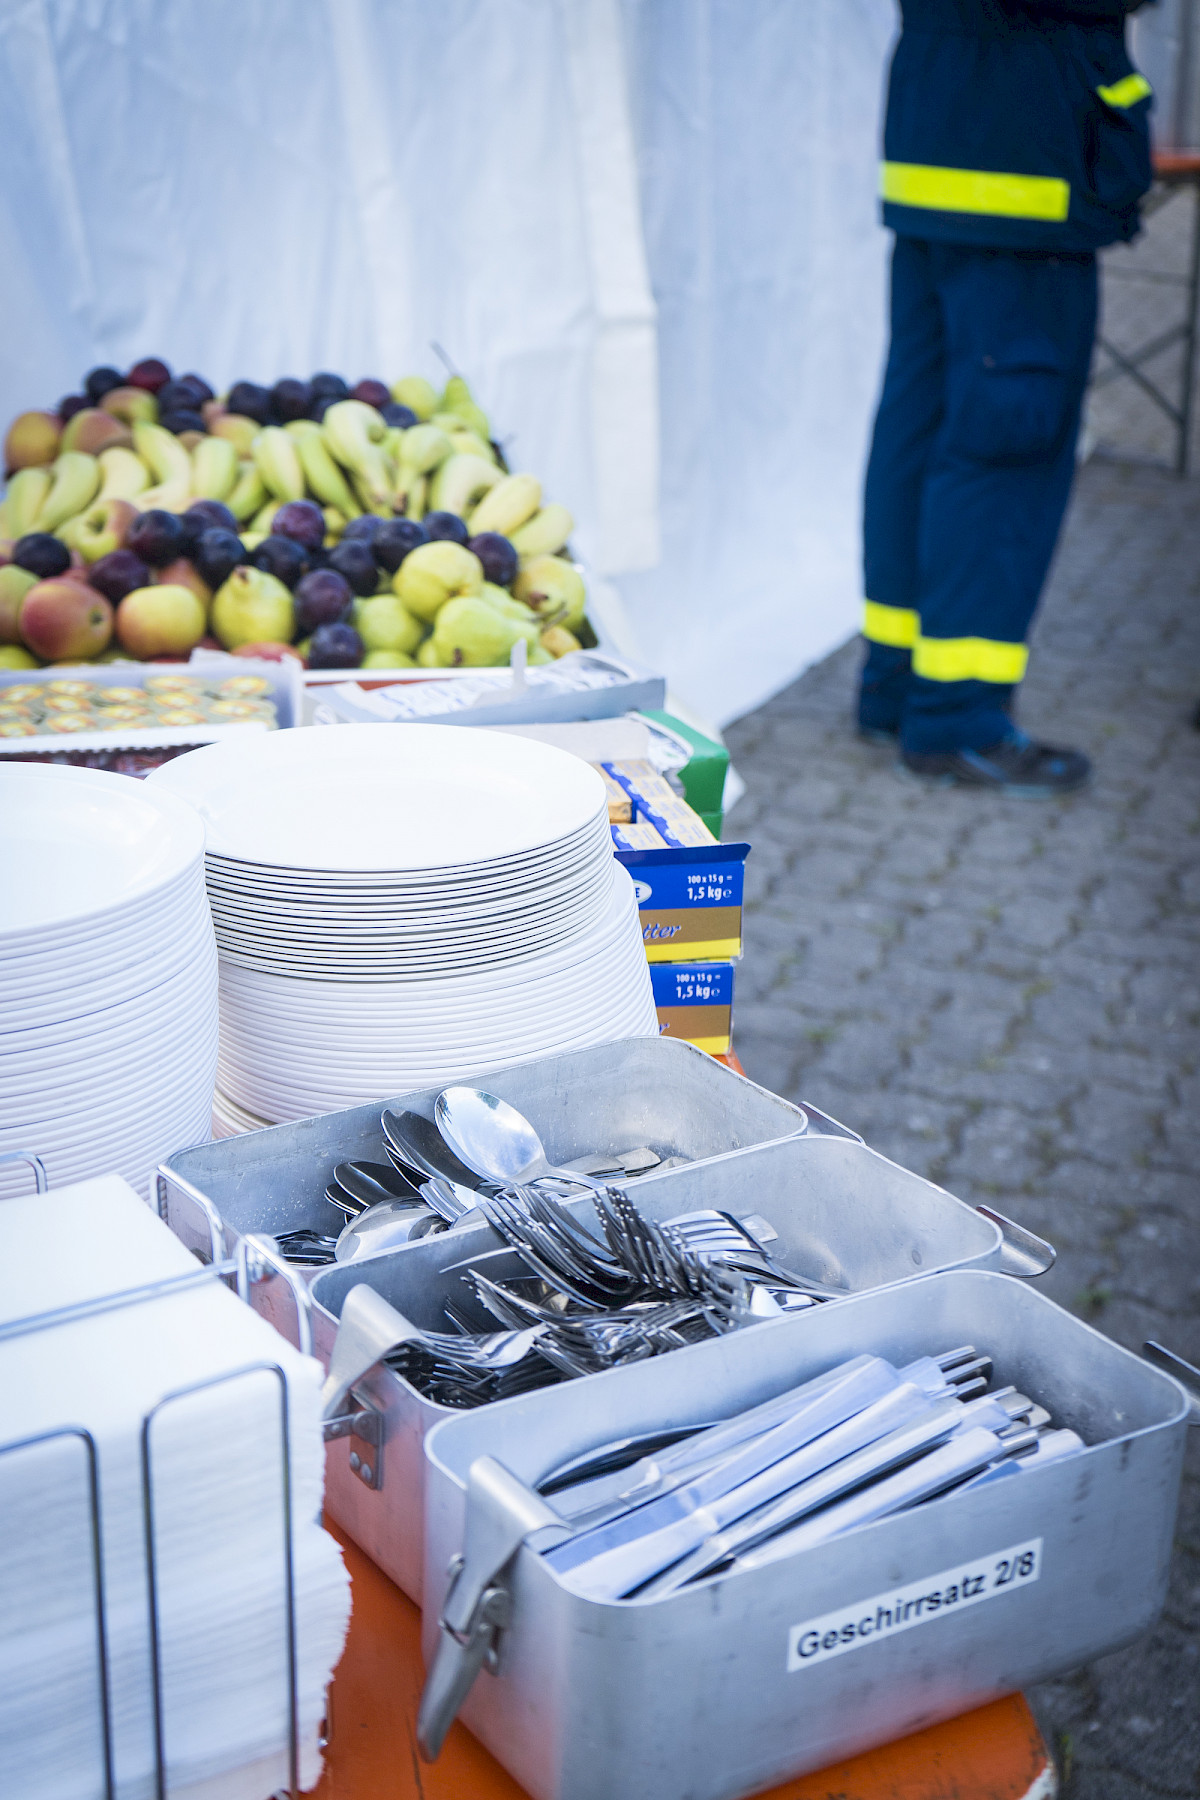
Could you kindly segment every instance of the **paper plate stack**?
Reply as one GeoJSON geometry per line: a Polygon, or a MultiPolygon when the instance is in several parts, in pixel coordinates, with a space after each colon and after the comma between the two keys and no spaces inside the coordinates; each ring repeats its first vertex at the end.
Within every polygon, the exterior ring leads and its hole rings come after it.
{"type": "Polygon", "coordinates": [[[154,771],[149,784],[189,802],[206,822],[209,893],[220,955],[221,1044],[215,1118],[220,1132],[248,1128],[251,1120],[281,1122],[364,1102],[510,1061],[658,1031],[632,881],[613,859],[603,783],[586,764],[544,745],[489,732],[437,726],[380,724],[291,731],[189,753],[154,771]]]}
{"type": "MultiPolygon", "coordinates": [[[[217,1045],[217,972],[214,939],[204,885],[203,833],[193,813],[167,793],[154,793],[129,777],[61,766],[12,763],[0,767],[0,1152],[31,1151],[43,1159],[53,1186],[115,1171],[146,1196],[156,1163],[174,1151],[208,1139],[217,1045]]],[[[0,1164],[0,1197],[31,1190],[29,1167],[0,1164]]]]}

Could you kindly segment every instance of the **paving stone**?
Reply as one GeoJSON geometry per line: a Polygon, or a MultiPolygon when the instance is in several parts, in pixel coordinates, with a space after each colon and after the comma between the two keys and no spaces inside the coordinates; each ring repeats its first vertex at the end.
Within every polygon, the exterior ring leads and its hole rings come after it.
{"type": "MultiPolygon", "coordinates": [[[[1038,1288],[1135,1351],[1150,1336],[1200,1362],[1200,737],[1190,722],[1200,690],[1200,484],[1107,463],[1083,470],[1036,636],[1019,714],[1026,729],[1087,748],[1097,772],[1088,792],[1038,807],[898,780],[888,751],[860,745],[849,730],[859,649],[849,644],[726,734],[749,793],[726,833],[751,839],[745,960],[739,975],[735,1044],[753,1078],[842,1119],[884,1154],[974,1203],[987,1202],[1050,1240],[1060,1257],[1038,1288]]],[[[1193,1440],[1165,1620],[1134,1647],[1032,1691],[1044,1731],[1071,1768],[1062,1800],[1194,1800],[1200,1786],[1200,1443],[1193,1440]]]]}

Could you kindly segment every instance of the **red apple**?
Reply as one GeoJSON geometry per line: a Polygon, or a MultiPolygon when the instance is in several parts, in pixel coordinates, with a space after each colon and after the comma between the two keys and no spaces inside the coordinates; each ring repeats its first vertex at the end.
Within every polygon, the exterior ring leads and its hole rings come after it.
{"type": "Polygon", "coordinates": [[[154,394],[171,379],[171,372],[164,362],[156,358],[147,358],[138,362],[130,369],[126,378],[127,385],[143,388],[154,394]]]}
{"type": "Polygon", "coordinates": [[[190,653],[205,633],[207,608],[189,587],[162,584],[135,589],[120,602],[116,616],[116,634],[121,645],[129,654],[142,660],[190,653]]]}
{"type": "Polygon", "coordinates": [[[19,616],[19,627],[22,640],[33,653],[48,662],[88,660],[105,649],[112,636],[113,610],[109,602],[84,582],[66,576],[37,583],[23,598],[19,616]]]}
{"type": "Polygon", "coordinates": [[[97,456],[104,450],[115,447],[132,447],[133,439],[129,426],[118,418],[109,410],[98,408],[86,408],[75,413],[64,427],[58,448],[60,454],[74,450],[97,456]]]}
{"type": "Polygon", "coordinates": [[[161,585],[180,586],[189,588],[201,602],[206,611],[211,603],[213,591],[204,581],[193,563],[186,557],[180,557],[154,572],[153,581],[161,585]]]}

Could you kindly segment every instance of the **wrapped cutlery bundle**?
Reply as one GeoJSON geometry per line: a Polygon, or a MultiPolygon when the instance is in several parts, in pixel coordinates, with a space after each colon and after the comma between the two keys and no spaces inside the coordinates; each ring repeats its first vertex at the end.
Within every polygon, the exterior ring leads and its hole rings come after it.
{"type": "Polygon", "coordinates": [[[321,1527],[322,1449],[318,1364],[298,1354],[194,1259],[119,1177],[105,1177],[5,1204],[0,1211],[0,1608],[0,1739],[4,1748],[4,1791],[25,1800],[111,1799],[265,1800],[291,1781],[293,1725],[299,1788],[312,1788],[321,1770],[318,1736],[328,1680],[341,1651],[349,1613],[349,1586],[337,1546],[321,1527]]]}
{"type": "Polygon", "coordinates": [[[418,1728],[423,1754],[434,1757],[456,1711],[535,1800],[605,1800],[614,1793],[654,1794],[656,1800],[730,1800],[842,1759],[1118,1648],[1154,1621],[1165,1591],[1189,1402],[1183,1389],[1019,1282],[986,1271],[951,1271],[809,1311],[594,1379],[583,1408],[568,1385],[447,1418],[428,1435],[424,1646],[429,1674],[418,1728]]]}

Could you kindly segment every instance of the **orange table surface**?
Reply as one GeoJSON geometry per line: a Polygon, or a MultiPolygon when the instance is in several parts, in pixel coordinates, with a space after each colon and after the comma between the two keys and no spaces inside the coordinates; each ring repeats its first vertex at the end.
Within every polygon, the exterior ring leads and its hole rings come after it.
{"type": "MultiPolygon", "coordinates": [[[[312,1800],[528,1800],[525,1792],[459,1722],[452,1727],[437,1763],[422,1764],[416,1748],[416,1714],[423,1680],[419,1610],[352,1544],[335,1531],[344,1546],[353,1584],[353,1614],[347,1646],[331,1687],[325,1772],[312,1800]]],[[[764,1800],[1048,1800],[1056,1791],[1053,1765],[1025,1700],[1015,1695],[885,1747],[773,1789],[764,1800]]],[[[653,1800],[653,1796],[614,1795],[614,1800],[653,1800]]]]}

